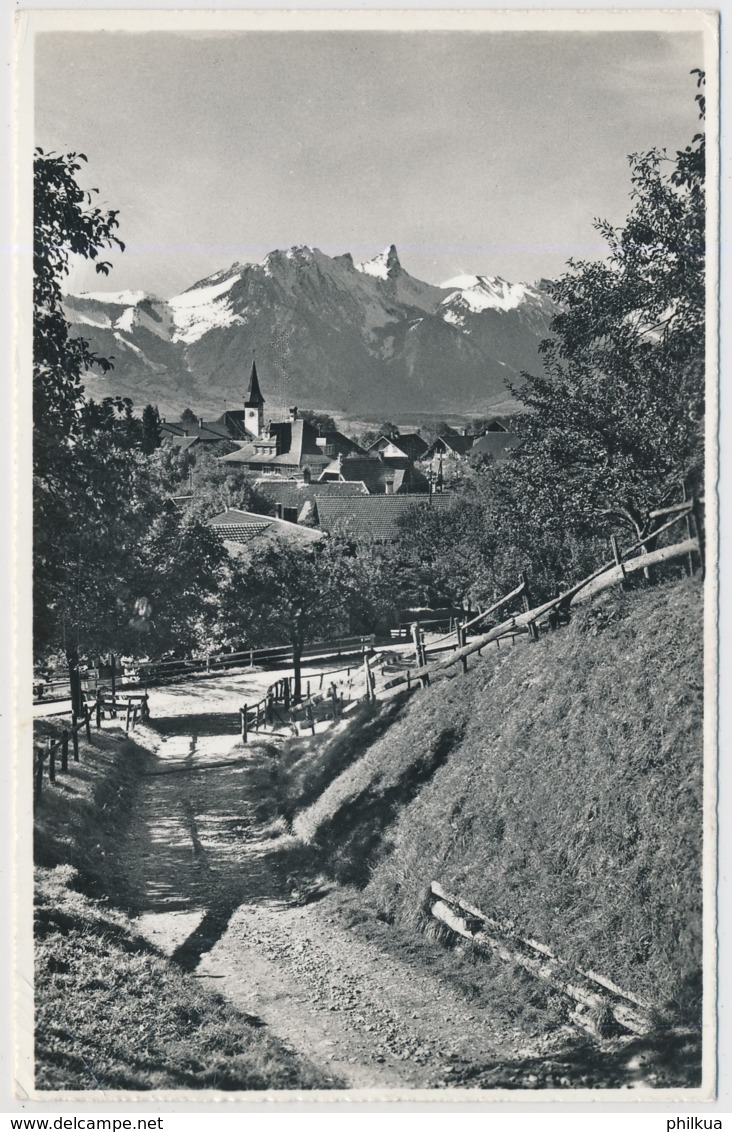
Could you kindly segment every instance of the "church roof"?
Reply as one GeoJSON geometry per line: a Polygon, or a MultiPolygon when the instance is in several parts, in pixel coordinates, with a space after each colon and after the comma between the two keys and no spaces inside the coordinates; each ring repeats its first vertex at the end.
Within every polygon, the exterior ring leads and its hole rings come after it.
{"type": "Polygon", "coordinates": [[[259,384],[255,360],[253,359],[248,390],[245,399],[245,406],[259,406],[264,404],[264,399],[261,392],[259,384]]]}

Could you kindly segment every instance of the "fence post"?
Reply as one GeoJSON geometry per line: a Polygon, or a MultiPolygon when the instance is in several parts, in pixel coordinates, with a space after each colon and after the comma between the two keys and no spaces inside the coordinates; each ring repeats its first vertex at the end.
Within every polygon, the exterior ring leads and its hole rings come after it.
{"type": "Polygon", "coordinates": [[[84,718],[86,737],[88,742],[91,743],[91,711],[87,704],[84,708],[84,718]]]}
{"type": "MultiPolygon", "coordinates": [[[[521,572],[519,575],[519,581],[524,587],[524,591],[522,597],[523,606],[525,612],[530,612],[531,608],[531,598],[525,573],[521,572]]],[[[528,626],[529,632],[529,639],[535,641],[539,639],[539,632],[538,627],[534,622],[530,622],[528,626]]]]}
{"type": "Polygon", "coordinates": [[[145,693],[143,701],[143,709],[141,713],[141,717],[144,723],[150,720],[149,697],[147,693],[145,693]]]}
{"type": "Polygon", "coordinates": [[[406,682],[407,690],[410,691],[411,689],[411,674],[409,669],[407,669],[406,676],[406,682]]]}
{"type": "Polygon", "coordinates": [[[254,654],[254,650],[250,648],[249,653],[249,667],[253,669],[254,663],[253,656],[254,654]]]}
{"type": "Polygon", "coordinates": [[[42,792],[43,774],[43,752],[42,748],[34,748],[35,763],[34,768],[34,806],[38,803],[42,792]]]}
{"type": "Polygon", "coordinates": [[[111,689],[113,698],[116,698],[116,659],[114,654],[112,652],[111,657],[111,689]]]}
{"type": "Polygon", "coordinates": [[[61,761],[60,770],[63,774],[68,772],[68,757],[69,735],[68,730],[64,729],[62,733],[61,748],[61,761]]]}
{"type": "Polygon", "coordinates": [[[290,705],[290,686],[289,677],[283,681],[283,697],[284,707],[286,711],[289,711],[290,705]]]}
{"type": "MultiPolygon", "coordinates": [[[[467,631],[463,624],[458,625],[458,633],[459,647],[463,647],[466,645],[467,637],[467,631]]],[[[468,659],[466,655],[461,658],[463,673],[468,673],[468,659]]]]}
{"type": "Polygon", "coordinates": [[[50,782],[55,782],[56,777],[55,756],[55,748],[50,738],[46,742],[48,761],[48,774],[50,782]]]}
{"type": "Polygon", "coordinates": [[[698,542],[698,549],[700,564],[700,571],[703,580],[705,576],[705,535],[703,527],[703,521],[701,517],[701,509],[697,495],[695,492],[692,496],[692,513],[696,537],[698,542]]]}
{"type": "Polygon", "coordinates": [[[72,735],[73,761],[78,762],[79,760],[79,752],[78,729],[80,725],[80,719],[74,719],[71,733],[72,735]]]}
{"type": "Polygon", "coordinates": [[[131,702],[129,699],[127,703],[125,722],[125,729],[128,733],[130,728],[131,712],[131,702]]]}
{"type": "Polygon", "coordinates": [[[247,743],[248,739],[248,705],[244,704],[242,708],[240,708],[241,724],[241,738],[243,743],[247,743]]]}
{"type": "Polygon", "coordinates": [[[625,568],[622,560],[622,556],[619,549],[617,537],[615,534],[611,534],[610,538],[611,548],[616,565],[620,567],[622,576],[621,583],[621,587],[624,591],[628,588],[627,584],[625,568]]]}
{"type": "Polygon", "coordinates": [[[312,706],[311,704],[306,704],[306,716],[311,729],[312,734],[315,735],[315,725],[312,706]]]}
{"type": "Polygon", "coordinates": [[[363,663],[365,684],[365,697],[367,701],[371,701],[372,697],[372,689],[370,676],[370,672],[367,659],[364,659],[363,663]]]}

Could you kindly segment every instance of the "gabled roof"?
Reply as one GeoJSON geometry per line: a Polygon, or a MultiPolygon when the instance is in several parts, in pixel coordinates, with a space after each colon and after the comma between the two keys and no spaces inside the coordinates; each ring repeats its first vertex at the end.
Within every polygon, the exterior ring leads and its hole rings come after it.
{"type": "Polygon", "coordinates": [[[465,456],[471,449],[474,441],[474,437],[458,435],[446,435],[437,438],[424,453],[422,459],[427,460],[431,459],[433,455],[440,452],[453,454],[459,456],[465,456]]]}
{"type": "Polygon", "coordinates": [[[506,452],[520,443],[520,437],[516,434],[505,431],[490,431],[475,440],[470,452],[471,457],[478,455],[492,457],[497,460],[505,456],[506,452]]]}
{"type": "Polygon", "coordinates": [[[378,451],[388,459],[388,452],[390,447],[397,449],[398,453],[410,460],[419,459],[427,451],[428,443],[417,433],[399,433],[392,436],[382,434],[369,446],[368,452],[378,451]]]}
{"type": "Polygon", "coordinates": [[[399,521],[415,506],[432,506],[445,509],[454,503],[456,497],[448,495],[433,495],[406,494],[402,495],[373,495],[347,499],[316,495],[317,521],[322,530],[329,531],[335,528],[342,529],[356,540],[395,541],[399,533],[399,521]]]}
{"type": "Polygon", "coordinates": [[[246,544],[264,535],[271,535],[301,542],[317,541],[322,536],[321,532],[282,519],[237,509],[230,509],[207,520],[207,525],[213,528],[225,543],[246,544]]]}
{"type": "Polygon", "coordinates": [[[321,478],[336,478],[344,481],[361,482],[365,483],[370,493],[377,493],[384,492],[387,475],[394,475],[378,457],[352,455],[344,457],[338,457],[327,465],[322,474],[321,478]]]}
{"type": "Polygon", "coordinates": [[[263,405],[264,401],[259,384],[256,366],[256,362],[253,358],[248,389],[245,398],[245,406],[250,407],[258,407],[263,405]]]}

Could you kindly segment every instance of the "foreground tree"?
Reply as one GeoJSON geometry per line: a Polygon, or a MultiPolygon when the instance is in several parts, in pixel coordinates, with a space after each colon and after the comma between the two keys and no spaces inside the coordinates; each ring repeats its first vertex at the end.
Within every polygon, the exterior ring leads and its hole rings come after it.
{"type": "MultiPolygon", "coordinates": [[[[607,257],[599,262],[570,262],[570,270],[550,288],[560,310],[552,322],[553,337],[542,344],[544,375],[524,375],[525,385],[512,390],[531,411],[520,422],[523,444],[497,476],[505,487],[512,476],[519,487],[539,501],[546,484],[571,499],[576,534],[589,524],[624,524],[639,538],[645,533],[648,508],[677,497],[682,478],[700,475],[703,459],[705,274],[705,140],[702,132],[674,160],[659,150],[630,157],[633,207],[622,229],[598,220],[595,226],[608,245],[607,257]]],[[[534,527],[548,520],[542,505],[535,507],[534,527]]],[[[704,100],[701,90],[696,99],[703,118],[704,100]]],[[[700,89],[705,76],[695,71],[700,89]]]]}

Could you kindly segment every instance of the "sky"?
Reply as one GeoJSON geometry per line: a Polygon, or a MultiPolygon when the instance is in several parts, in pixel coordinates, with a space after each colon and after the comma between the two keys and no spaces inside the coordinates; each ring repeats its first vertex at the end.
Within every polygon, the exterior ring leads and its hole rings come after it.
{"type": "Polygon", "coordinates": [[[89,159],[82,183],[101,189],[99,201],[120,213],[120,236],[128,246],[106,281],[85,264],[72,274],[69,290],[142,289],[166,298],[234,262],[260,261],[272,249],[306,243],[332,255],[350,251],[358,262],[395,243],[404,267],[419,278],[438,284],[458,274],[491,274],[522,282],[558,275],[569,257],[590,258],[603,253],[592,218],[621,223],[629,210],[628,154],[658,146],[673,151],[686,145],[698,126],[691,68],[702,64],[701,38],[689,33],[621,32],[319,32],[135,33],[40,33],[35,44],[35,143],[54,152],[83,151],[89,159]]]}

